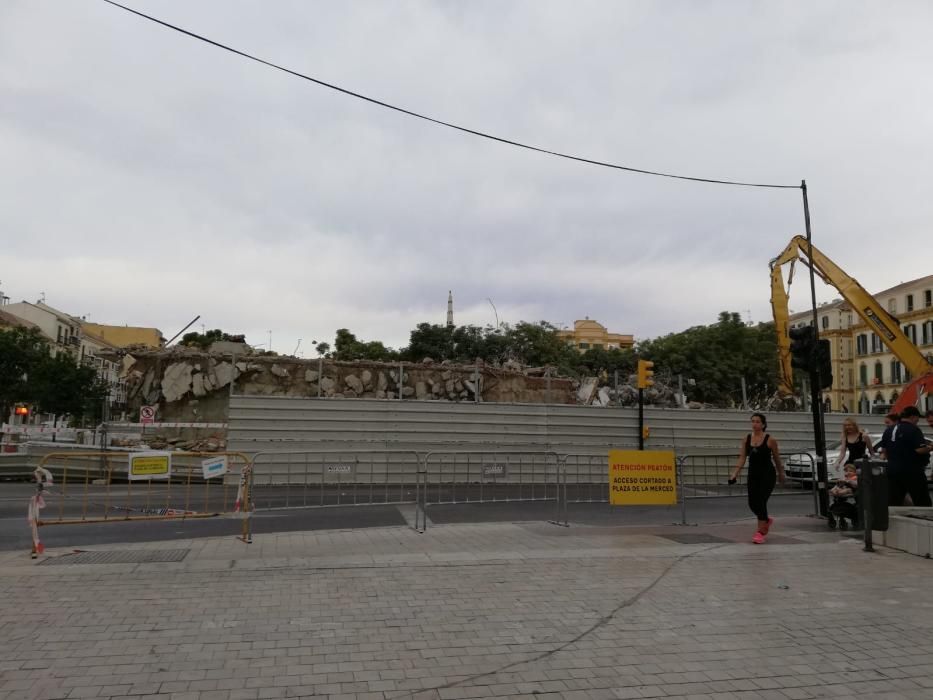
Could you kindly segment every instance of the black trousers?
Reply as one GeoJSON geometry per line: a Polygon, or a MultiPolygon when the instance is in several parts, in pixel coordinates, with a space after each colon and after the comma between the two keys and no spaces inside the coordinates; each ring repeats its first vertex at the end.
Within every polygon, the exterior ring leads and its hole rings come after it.
{"type": "Polygon", "coordinates": [[[932,503],[924,470],[920,467],[912,469],[899,469],[895,471],[889,471],[888,476],[889,505],[893,507],[903,506],[905,495],[909,493],[913,506],[924,507],[931,507],[932,503]]]}
{"type": "Polygon", "coordinates": [[[770,466],[749,469],[747,481],[748,503],[751,510],[760,521],[768,521],[767,503],[776,484],[776,471],[774,467],[770,466]]]}

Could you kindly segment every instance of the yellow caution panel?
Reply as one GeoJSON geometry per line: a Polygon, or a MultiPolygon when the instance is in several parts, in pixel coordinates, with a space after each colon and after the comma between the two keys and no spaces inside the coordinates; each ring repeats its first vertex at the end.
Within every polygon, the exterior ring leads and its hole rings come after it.
{"type": "Polygon", "coordinates": [[[675,458],[674,453],[669,451],[609,450],[609,469],[610,505],[669,505],[677,503],[677,492],[675,458]]]}

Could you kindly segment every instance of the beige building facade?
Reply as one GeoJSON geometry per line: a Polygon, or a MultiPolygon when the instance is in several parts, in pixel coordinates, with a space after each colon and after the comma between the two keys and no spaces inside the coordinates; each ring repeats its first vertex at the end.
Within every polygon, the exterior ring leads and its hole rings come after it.
{"type": "MultiPolygon", "coordinates": [[[[819,306],[817,314],[820,337],[830,339],[834,381],[832,388],[823,393],[824,400],[828,399],[831,410],[864,413],[884,413],[897,400],[904,385],[913,378],[901,362],[845,301],[836,301],[819,306]]],[[[898,319],[901,329],[927,359],[933,362],[933,274],[899,285],[875,294],[874,298],[891,314],[898,319]]],[[[789,319],[792,328],[811,324],[812,313],[808,311],[794,314],[789,319]]],[[[927,395],[925,409],[933,408],[933,397],[927,395]]]]}
{"type": "Polygon", "coordinates": [[[165,346],[165,339],[160,330],[155,328],[108,325],[85,322],[81,324],[85,331],[119,348],[123,348],[133,345],[143,345],[155,349],[165,346]]]}
{"type": "Polygon", "coordinates": [[[631,349],[634,345],[634,336],[607,332],[607,328],[601,324],[588,318],[575,321],[573,330],[558,330],[558,336],[570,344],[574,345],[581,353],[591,349],[631,349]]]}

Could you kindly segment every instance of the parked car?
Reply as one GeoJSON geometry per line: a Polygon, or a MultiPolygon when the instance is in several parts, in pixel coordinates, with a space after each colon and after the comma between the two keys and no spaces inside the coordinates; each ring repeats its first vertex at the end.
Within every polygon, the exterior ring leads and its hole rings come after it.
{"type": "MultiPolygon", "coordinates": [[[[790,479],[800,481],[809,484],[812,479],[812,474],[816,467],[816,451],[810,450],[792,452],[784,458],[786,476],[790,479]]],[[[840,440],[836,440],[826,448],[827,472],[830,481],[842,478],[842,468],[836,466],[842,444],[840,440]]],[[[882,433],[870,433],[869,438],[874,446],[881,440],[882,433]]]]}

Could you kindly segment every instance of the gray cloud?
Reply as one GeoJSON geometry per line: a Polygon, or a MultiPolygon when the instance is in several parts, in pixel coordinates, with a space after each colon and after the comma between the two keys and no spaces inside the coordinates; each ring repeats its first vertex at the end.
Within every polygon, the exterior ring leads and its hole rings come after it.
{"type": "MultiPolygon", "coordinates": [[[[245,332],[258,344],[272,328],[275,349],[291,351],[298,340],[330,340],[339,326],[398,347],[418,321],[443,322],[448,288],[454,290],[458,322],[493,323],[492,298],[503,321],[598,319],[615,331],[648,337],[711,321],[725,308],[768,319],[767,262],[804,226],[799,192],[731,188],[650,178],[564,161],[470,137],[374,107],[246,61],[149,24],[101,3],[64,4],[41,0],[0,6],[0,147],[6,167],[0,170],[0,281],[14,300],[46,294],[50,303],[100,321],[159,326],[170,335],[199,312],[207,326],[245,332]]],[[[693,175],[810,185],[815,243],[873,291],[928,273],[929,175],[933,99],[925,86],[933,49],[925,37],[933,12],[927,3],[819,2],[815,3],[679,2],[348,3],[140,2],[135,7],[280,63],[393,103],[501,136],[598,159],[693,175]],[[894,239],[905,253],[888,257],[894,239]]],[[[791,304],[803,309],[809,296],[798,281],[791,304]]],[[[837,296],[820,284],[819,299],[837,296]]]]}

